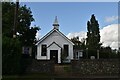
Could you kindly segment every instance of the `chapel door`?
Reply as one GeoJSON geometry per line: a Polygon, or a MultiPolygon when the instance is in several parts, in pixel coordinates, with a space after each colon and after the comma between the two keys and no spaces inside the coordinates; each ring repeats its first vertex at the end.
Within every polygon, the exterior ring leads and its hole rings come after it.
{"type": "Polygon", "coordinates": [[[52,60],[56,63],[58,63],[58,50],[50,50],[50,60],[52,60]]]}

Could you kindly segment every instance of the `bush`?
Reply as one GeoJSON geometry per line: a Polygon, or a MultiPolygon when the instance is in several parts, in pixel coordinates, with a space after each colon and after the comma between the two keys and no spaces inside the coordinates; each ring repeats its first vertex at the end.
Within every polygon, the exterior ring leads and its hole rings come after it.
{"type": "Polygon", "coordinates": [[[19,40],[11,38],[5,37],[3,37],[2,42],[2,68],[3,72],[1,73],[6,74],[19,74],[21,70],[21,63],[20,65],[21,57],[21,52],[22,50],[21,45],[19,41],[19,40]]]}

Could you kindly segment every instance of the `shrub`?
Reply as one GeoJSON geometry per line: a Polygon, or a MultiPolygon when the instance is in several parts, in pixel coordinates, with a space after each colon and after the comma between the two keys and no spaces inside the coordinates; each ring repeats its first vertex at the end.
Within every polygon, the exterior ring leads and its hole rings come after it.
{"type": "Polygon", "coordinates": [[[21,69],[21,63],[20,65],[21,57],[21,52],[22,50],[19,40],[11,38],[5,37],[3,37],[2,42],[2,66],[3,74],[16,74],[20,73],[21,69]]]}

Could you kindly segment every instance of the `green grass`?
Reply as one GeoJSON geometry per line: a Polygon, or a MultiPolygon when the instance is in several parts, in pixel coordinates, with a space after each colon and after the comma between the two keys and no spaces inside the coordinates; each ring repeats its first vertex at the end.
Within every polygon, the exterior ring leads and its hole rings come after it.
{"type": "MultiPolygon", "coordinates": [[[[100,76],[100,79],[99,78],[95,79],[94,78],[94,77],[89,78],[85,77],[87,78],[81,78],[83,77],[79,78],[75,77],[76,78],[70,78],[70,76],[62,77],[54,75],[43,73],[33,73],[35,74],[30,74],[20,75],[22,76],[18,75],[5,76],[4,75],[2,80],[118,80],[120,79],[116,78],[113,77],[112,79],[108,78],[105,77],[105,79],[104,78],[103,76],[102,79],[100,76]]],[[[65,67],[64,69],[69,71],[70,67],[65,67]]]]}
{"type": "Polygon", "coordinates": [[[51,80],[51,77],[52,79],[54,75],[50,73],[49,74],[45,73],[30,73],[30,74],[16,75],[7,75],[3,76],[2,80],[51,80]]]}
{"type": "Polygon", "coordinates": [[[71,72],[71,67],[69,66],[64,66],[64,70],[67,72],[71,72]]]}

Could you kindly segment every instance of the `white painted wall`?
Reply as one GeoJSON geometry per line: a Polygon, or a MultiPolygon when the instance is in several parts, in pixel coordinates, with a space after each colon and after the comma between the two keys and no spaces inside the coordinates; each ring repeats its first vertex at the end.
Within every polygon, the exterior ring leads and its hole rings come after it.
{"type": "Polygon", "coordinates": [[[53,44],[48,48],[47,49],[48,53],[47,54],[49,60],[50,58],[50,50],[58,50],[58,63],[61,63],[61,48],[56,45],[57,44],[53,44]]]}
{"type": "Polygon", "coordinates": [[[47,47],[54,42],[56,42],[59,46],[63,48],[64,44],[68,44],[69,46],[69,57],[68,55],[67,59],[73,59],[73,46],[69,41],[64,38],[62,37],[64,36],[62,36],[57,32],[56,31],[54,32],[44,40],[42,42],[37,45],[37,59],[40,60],[44,60],[48,59],[49,61],[50,57],[50,50],[54,49],[52,50],[56,49],[55,50],[57,49],[59,54],[57,55],[59,55],[59,59],[58,62],[62,61],[60,59],[61,54],[60,56],[61,50],[60,49],[56,44],[52,45],[50,45],[52,46],[47,49],[47,56],[41,56],[41,46],[42,44],[46,44],[47,46],[47,47]]]}

